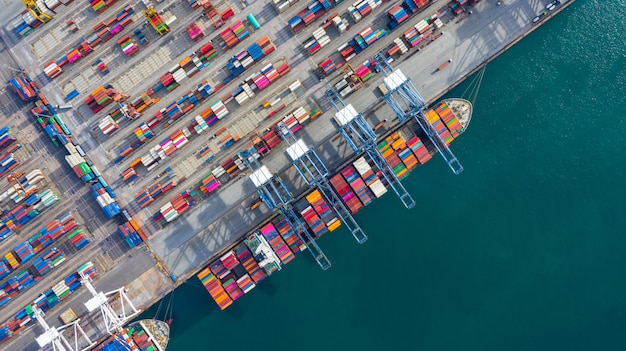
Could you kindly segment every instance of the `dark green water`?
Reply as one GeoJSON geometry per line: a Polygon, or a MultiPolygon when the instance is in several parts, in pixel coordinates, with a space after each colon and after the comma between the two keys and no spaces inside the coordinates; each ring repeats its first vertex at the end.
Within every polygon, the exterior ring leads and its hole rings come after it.
{"type": "MultiPolygon", "coordinates": [[[[169,351],[200,350],[481,350],[626,350],[626,198],[624,145],[626,141],[626,42],[623,38],[626,11],[619,1],[580,0],[488,66],[469,130],[451,146],[466,169],[455,177],[439,157],[409,176],[404,183],[419,203],[412,211],[404,210],[397,198],[388,195],[356,215],[370,239],[361,247],[344,231],[325,236],[320,243],[334,265],[324,273],[304,254],[224,311],[220,311],[197,279],[185,284],[173,295],[174,320],[169,351]]],[[[466,87],[460,86],[449,96],[460,96],[466,87]]]]}

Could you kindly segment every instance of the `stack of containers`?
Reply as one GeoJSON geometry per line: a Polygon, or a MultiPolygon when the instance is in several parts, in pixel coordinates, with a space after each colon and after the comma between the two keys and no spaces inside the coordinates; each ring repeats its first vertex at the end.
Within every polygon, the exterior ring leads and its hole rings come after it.
{"type": "Polygon", "coordinates": [[[369,164],[364,157],[361,157],[353,163],[354,167],[361,176],[365,183],[370,189],[376,198],[379,198],[387,192],[387,190],[382,182],[374,172],[369,164]]]}
{"type": "Polygon", "coordinates": [[[247,274],[242,269],[236,255],[231,250],[219,259],[210,264],[210,269],[221,282],[223,287],[233,301],[236,300],[244,294],[244,292],[237,282],[239,276],[248,276],[248,282],[246,282],[244,278],[241,282],[246,289],[251,290],[254,286],[247,274]],[[237,270],[237,273],[232,271],[237,270]],[[252,285],[248,284],[252,283],[252,285]]]}
{"type": "Polygon", "coordinates": [[[210,193],[216,190],[220,185],[220,184],[216,177],[211,173],[210,173],[201,179],[201,190],[206,193],[210,193]]]}
{"type": "Polygon", "coordinates": [[[191,24],[186,27],[187,32],[192,40],[196,42],[203,38],[204,34],[199,26],[194,22],[191,23],[191,24]]]}
{"type": "Polygon", "coordinates": [[[4,255],[4,262],[7,264],[11,271],[15,271],[20,265],[20,264],[16,258],[16,256],[11,252],[9,252],[4,255]]]}
{"type": "Polygon", "coordinates": [[[126,242],[131,249],[142,242],[142,239],[139,234],[137,230],[132,226],[130,222],[126,222],[118,227],[118,232],[120,235],[126,242]]]}
{"type": "Polygon", "coordinates": [[[151,105],[155,103],[156,101],[151,98],[148,94],[144,93],[129,103],[131,103],[131,104],[135,109],[138,113],[141,113],[147,108],[151,105]]]}
{"type": "Polygon", "coordinates": [[[236,21],[230,28],[230,29],[234,34],[237,37],[238,41],[243,41],[249,34],[249,33],[242,21],[236,21]]]}
{"type": "Polygon", "coordinates": [[[364,206],[369,205],[374,199],[373,195],[359,174],[352,165],[348,165],[340,172],[353,190],[364,206]]]}
{"type": "Polygon", "coordinates": [[[463,128],[454,114],[450,109],[446,103],[441,103],[435,110],[435,111],[445,123],[453,138],[457,138],[463,131],[463,128]]]}
{"type": "Polygon", "coordinates": [[[164,75],[159,78],[159,79],[162,84],[166,89],[169,92],[173,90],[178,87],[178,83],[177,82],[174,78],[172,73],[167,71],[164,75]]]}
{"type": "Polygon", "coordinates": [[[397,133],[392,136],[396,138],[392,144],[392,148],[396,151],[397,155],[405,166],[408,172],[412,171],[418,164],[418,161],[411,151],[407,146],[406,141],[397,133]]]}
{"type": "Polygon", "coordinates": [[[271,222],[294,254],[305,250],[306,246],[301,239],[293,230],[282,213],[271,222]]]}
{"type": "Polygon", "coordinates": [[[130,56],[131,56],[138,52],[138,47],[131,38],[127,35],[125,35],[117,41],[125,55],[130,56]]]}
{"type": "Polygon", "coordinates": [[[113,120],[113,119],[110,115],[106,115],[99,123],[98,126],[102,133],[106,135],[110,135],[114,134],[118,129],[119,131],[119,126],[117,122],[113,120]]]}
{"type": "Polygon", "coordinates": [[[30,243],[25,241],[20,244],[14,248],[13,252],[16,256],[20,263],[23,264],[29,260],[34,257],[34,251],[30,243]]]}
{"type": "Polygon", "coordinates": [[[103,12],[111,6],[117,2],[117,0],[88,0],[90,3],[91,8],[99,14],[103,12]]]}
{"type": "Polygon", "coordinates": [[[48,273],[52,268],[56,267],[66,260],[62,252],[56,248],[51,248],[42,255],[33,261],[33,265],[30,271],[37,277],[42,276],[48,273]]]}
{"type": "Polygon", "coordinates": [[[67,163],[72,169],[76,175],[82,179],[83,181],[88,182],[96,178],[96,177],[92,170],[88,165],[85,159],[77,153],[71,153],[73,154],[66,155],[65,159],[67,163]]]}
{"type": "Polygon", "coordinates": [[[250,251],[244,243],[241,243],[234,248],[237,258],[245,269],[248,274],[247,274],[256,285],[261,281],[267,277],[267,275],[264,270],[260,268],[258,264],[252,255],[250,251]]]}
{"type": "Polygon", "coordinates": [[[214,45],[210,42],[200,48],[199,51],[201,55],[198,57],[202,60],[207,62],[216,56],[217,56],[217,50],[212,46],[214,45]]]}
{"type": "Polygon", "coordinates": [[[172,221],[185,211],[189,209],[190,205],[187,201],[188,196],[187,192],[183,192],[182,194],[178,195],[172,200],[161,207],[160,211],[155,215],[154,220],[158,222],[159,220],[164,219],[168,222],[172,221]]]}
{"type": "Polygon", "coordinates": [[[414,27],[412,27],[404,33],[404,37],[408,45],[412,48],[418,45],[422,40],[423,39],[420,34],[418,30],[414,27]]]}
{"type": "Polygon", "coordinates": [[[392,147],[391,143],[392,143],[394,139],[388,138],[382,141],[378,145],[378,149],[380,153],[385,159],[387,163],[392,169],[395,175],[400,179],[408,175],[408,171],[392,147]]]}
{"type": "Polygon", "coordinates": [[[266,56],[268,55],[275,50],[275,47],[271,40],[268,36],[265,36],[260,39],[257,43],[260,47],[263,52],[266,56]]]}
{"type": "Polygon", "coordinates": [[[336,66],[332,59],[330,58],[328,58],[319,63],[319,67],[323,70],[324,74],[328,76],[329,75],[336,70],[336,66]]]}
{"type": "Polygon", "coordinates": [[[212,110],[216,117],[220,120],[228,116],[229,112],[225,105],[221,100],[217,100],[217,101],[210,105],[211,110],[212,110]]]}
{"type": "Polygon", "coordinates": [[[319,216],[308,202],[307,203],[304,199],[297,203],[296,202],[296,207],[304,220],[311,231],[314,237],[318,238],[322,235],[329,231],[319,216]]]}
{"type": "Polygon", "coordinates": [[[374,32],[371,28],[372,27],[368,27],[361,31],[360,31],[358,36],[357,37],[357,41],[359,37],[364,40],[364,41],[366,45],[365,46],[361,45],[362,48],[365,48],[369,46],[374,43],[378,38],[379,40],[379,36],[377,35],[378,31],[374,32]]]}
{"type": "Polygon", "coordinates": [[[46,65],[44,67],[44,73],[49,77],[53,79],[59,76],[63,71],[55,61],[51,61],[46,65]]]}
{"type": "Polygon", "coordinates": [[[325,224],[329,231],[333,231],[338,228],[341,224],[340,220],[335,216],[335,214],[324,200],[318,190],[314,190],[313,192],[306,196],[306,199],[320,217],[325,224]]]}
{"type": "Polygon", "coordinates": [[[433,157],[428,151],[426,147],[423,143],[420,138],[416,136],[407,141],[407,145],[411,150],[418,160],[420,164],[424,164],[433,157]]]}
{"type": "Polygon", "coordinates": [[[133,32],[137,37],[142,45],[146,46],[149,42],[148,40],[138,27],[133,32]]]}
{"type": "Polygon", "coordinates": [[[261,233],[269,243],[273,250],[279,258],[283,264],[287,264],[296,257],[280,236],[272,224],[268,223],[260,229],[261,233]]]}
{"type": "Polygon", "coordinates": [[[255,86],[259,89],[257,90],[262,90],[264,89],[271,84],[270,80],[261,72],[259,72],[254,74],[250,77],[254,83],[254,87],[255,86]]]}
{"type": "Polygon", "coordinates": [[[172,78],[179,84],[187,78],[187,75],[185,71],[180,65],[177,65],[172,69],[170,71],[172,74],[172,78]]]}
{"type": "Polygon", "coordinates": [[[430,109],[430,110],[426,111],[425,116],[428,122],[436,132],[439,138],[448,145],[454,140],[454,139],[445,125],[441,120],[438,115],[434,110],[430,109]]]}
{"type": "Polygon", "coordinates": [[[98,59],[95,63],[96,68],[104,75],[108,74],[109,72],[108,68],[105,63],[98,59]]]}
{"type": "Polygon", "coordinates": [[[90,242],[86,236],[84,230],[82,229],[77,229],[67,236],[67,237],[76,248],[80,250],[88,244],[90,243],[90,242]]]}
{"type": "Polygon", "coordinates": [[[363,205],[359,199],[345,180],[341,174],[337,174],[329,180],[332,186],[342,199],[352,214],[356,214],[363,206],[363,205]]]}
{"type": "Polygon", "coordinates": [[[218,279],[214,276],[209,267],[208,267],[198,273],[197,276],[220,308],[223,310],[232,304],[232,300],[223,288],[218,279]]]}
{"type": "Polygon", "coordinates": [[[91,192],[93,197],[97,202],[107,217],[108,218],[112,218],[116,215],[120,213],[121,211],[115,199],[116,196],[112,189],[107,185],[103,186],[100,181],[103,178],[99,177],[99,182],[92,183],[90,186],[91,192]]]}
{"type": "Polygon", "coordinates": [[[361,16],[361,17],[365,17],[371,13],[373,9],[372,5],[376,6],[377,5],[373,2],[368,1],[366,0],[362,0],[364,1],[356,2],[352,5],[358,11],[361,16]]]}
{"type": "MultiPolygon", "coordinates": [[[[25,37],[32,32],[33,28],[32,28],[26,24],[23,17],[17,17],[11,24],[14,30],[15,34],[16,34],[22,37],[25,37]]],[[[0,343],[2,339],[1,335],[0,334],[0,343]]]]}
{"type": "Polygon", "coordinates": [[[19,165],[19,161],[14,157],[13,153],[5,153],[4,155],[0,156],[0,177],[4,176],[19,165]]]}
{"type": "Polygon", "coordinates": [[[358,65],[354,70],[355,72],[363,82],[364,82],[370,79],[373,75],[373,74],[369,68],[365,65],[358,65]]]}
{"type": "Polygon", "coordinates": [[[167,24],[163,21],[159,14],[155,12],[153,12],[149,18],[148,19],[148,20],[151,25],[160,36],[164,35],[169,32],[169,28],[167,24]]]}
{"type": "Polygon", "coordinates": [[[304,46],[311,55],[315,54],[318,50],[324,47],[330,43],[330,39],[326,32],[323,28],[319,28],[312,33],[312,37],[305,41],[304,46]]]}
{"type": "Polygon", "coordinates": [[[295,16],[289,20],[288,19],[288,23],[287,23],[292,30],[293,31],[296,33],[301,30],[305,27],[305,23],[304,22],[300,16],[295,16]]]}
{"type": "Polygon", "coordinates": [[[284,117],[282,121],[287,127],[291,132],[295,134],[297,131],[301,129],[301,125],[293,114],[292,112],[284,117]]]}
{"type": "Polygon", "coordinates": [[[2,279],[6,277],[10,272],[10,270],[6,263],[4,261],[0,261],[0,279],[2,279]]]}
{"type": "Polygon", "coordinates": [[[266,132],[263,136],[263,139],[270,149],[272,149],[281,143],[281,140],[274,129],[270,129],[270,130],[266,132]]]}
{"type": "Polygon", "coordinates": [[[135,168],[129,168],[121,174],[122,180],[127,183],[129,183],[133,181],[139,177],[139,174],[133,169],[135,168]]]}
{"type": "Polygon", "coordinates": [[[233,48],[235,46],[239,43],[239,41],[236,36],[230,28],[228,28],[219,33],[221,37],[224,42],[225,42],[227,49],[233,48]]]}
{"type": "Polygon", "coordinates": [[[166,193],[170,190],[176,185],[176,181],[169,181],[164,187],[161,183],[157,182],[148,187],[148,189],[144,189],[136,194],[135,199],[139,205],[143,208],[147,207],[151,203],[156,199],[166,193]]]}
{"type": "Polygon", "coordinates": [[[348,62],[358,54],[356,50],[355,49],[356,46],[351,45],[347,43],[337,48],[338,51],[341,55],[344,60],[344,61],[348,62]]]}
{"type": "Polygon", "coordinates": [[[420,20],[416,25],[415,23],[414,28],[425,38],[429,36],[432,32],[431,27],[426,20],[420,20]]]}
{"type": "Polygon", "coordinates": [[[406,12],[403,7],[396,5],[395,4],[388,12],[389,21],[388,26],[390,30],[395,28],[400,24],[409,18],[409,16],[406,12]]]}
{"type": "Polygon", "coordinates": [[[83,102],[91,109],[94,114],[99,112],[106,106],[113,101],[112,97],[115,95],[116,91],[109,86],[99,86],[90,93],[90,95],[85,98],[83,102]]]}
{"type": "Polygon", "coordinates": [[[9,84],[14,92],[24,101],[28,101],[36,98],[38,90],[36,84],[27,74],[21,74],[16,76],[9,80],[9,84]]]}

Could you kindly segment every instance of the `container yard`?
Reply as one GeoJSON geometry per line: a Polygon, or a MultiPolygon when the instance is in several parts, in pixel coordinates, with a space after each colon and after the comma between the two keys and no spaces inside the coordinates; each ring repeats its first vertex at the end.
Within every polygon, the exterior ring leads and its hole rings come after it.
{"type": "MultiPolygon", "coordinates": [[[[0,308],[6,317],[0,321],[0,342],[10,350],[39,349],[35,340],[44,330],[38,323],[39,310],[44,311],[49,325],[61,326],[60,315],[71,306],[91,340],[104,340],[107,334],[99,315],[84,305],[91,295],[87,279],[101,292],[125,287],[137,307],[147,308],[184,280],[199,278],[219,308],[225,309],[299,256],[311,254],[322,269],[331,269],[332,260],[317,243],[319,237],[351,233],[359,244],[366,244],[368,235],[358,225],[359,211],[383,196],[396,196],[407,209],[416,204],[401,182],[427,162],[447,162],[455,174],[463,171],[452,150],[463,142],[454,142],[468,127],[473,108],[463,100],[436,101],[438,97],[536,26],[531,20],[547,3],[529,5],[520,0],[507,1],[508,11],[487,1],[311,1],[273,1],[270,7],[259,2],[197,1],[153,2],[152,1],[27,1],[2,18],[3,61],[12,63],[1,72],[6,86],[0,97],[4,119],[0,129],[0,204],[3,208],[0,229],[0,308]],[[484,37],[495,20],[510,28],[496,41],[484,37]]],[[[163,347],[148,336],[152,327],[127,327],[135,347],[163,347]]],[[[557,5],[551,16],[566,7],[572,0],[557,5]]]]}

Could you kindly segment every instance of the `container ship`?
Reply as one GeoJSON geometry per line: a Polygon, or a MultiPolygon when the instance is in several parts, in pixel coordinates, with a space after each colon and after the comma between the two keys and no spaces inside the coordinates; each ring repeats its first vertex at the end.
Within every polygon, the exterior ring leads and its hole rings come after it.
{"type": "MultiPolygon", "coordinates": [[[[220,309],[224,310],[235,301],[250,291],[266,277],[279,270],[307,248],[300,235],[295,233],[284,216],[280,214],[249,235],[220,257],[216,257],[208,266],[199,272],[197,276],[215,301],[220,309]]],[[[339,168],[334,175],[329,176],[329,183],[351,214],[355,214],[388,192],[389,184],[381,175],[381,169],[370,159],[362,156],[339,168]]],[[[402,179],[408,176],[416,167],[429,161],[438,150],[421,129],[405,126],[378,139],[376,147],[397,178],[402,179]]],[[[473,106],[468,100],[452,98],[440,101],[424,112],[425,119],[437,133],[440,139],[448,145],[467,129],[471,120],[473,106]]],[[[328,235],[342,224],[335,209],[331,208],[322,196],[319,189],[312,189],[293,204],[294,212],[315,240],[323,235],[328,235]]]]}
{"type": "Polygon", "coordinates": [[[166,322],[154,319],[145,319],[133,322],[128,325],[119,332],[108,337],[92,350],[97,351],[121,351],[134,350],[165,351],[169,341],[170,327],[166,322]]]}

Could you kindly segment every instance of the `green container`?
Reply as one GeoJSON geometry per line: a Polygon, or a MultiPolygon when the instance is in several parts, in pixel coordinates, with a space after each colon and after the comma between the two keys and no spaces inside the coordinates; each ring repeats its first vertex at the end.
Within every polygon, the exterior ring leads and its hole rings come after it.
{"type": "Polygon", "coordinates": [[[84,175],[92,172],[91,171],[91,170],[89,166],[88,166],[86,162],[84,162],[79,164],[79,167],[83,174],[84,175]]]}
{"type": "Polygon", "coordinates": [[[67,238],[70,239],[71,239],[75,236],[80,233],[81,233],[85,234],[84,233],[82,229],[78,229],[74,231],[70,234],[69,234],[67,238]]]}
{"type": "Polygon", "coordinates": [[[52,262],[52,266],[56,266],[61,263],[61,261],[65,260],[64,259],[64,257],[65,256],[61,255],[60,256],[53,260],[52,262]]]}

